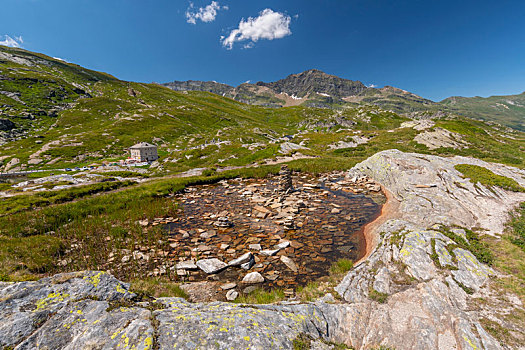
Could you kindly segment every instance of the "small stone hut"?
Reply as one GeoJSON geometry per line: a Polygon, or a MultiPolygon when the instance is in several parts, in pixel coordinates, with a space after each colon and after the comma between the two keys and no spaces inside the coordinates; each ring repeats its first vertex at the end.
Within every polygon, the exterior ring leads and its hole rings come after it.
{"type": "Polygon", "coordinates": [[[140,162],[151,162],[157,160],[158,158],[157,146],[150,144],[146,142],[141,142],[131,147],[130,148],[130,153],[131,159],[140,162]]]}

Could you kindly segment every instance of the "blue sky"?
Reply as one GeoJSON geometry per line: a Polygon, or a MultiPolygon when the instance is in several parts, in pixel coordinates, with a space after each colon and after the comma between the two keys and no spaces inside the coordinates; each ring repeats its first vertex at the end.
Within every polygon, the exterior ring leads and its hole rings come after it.
{"type": "Polygon", "coordinates": [[[440,100],[452,95],[479,96],[514,94],[525,91],[525,1],[485,1],[383,0],[218,0],[214,3],[207,0],[171,0],[3,0],[0,4],[0,42],[18,42],[23,48],[62,58],[89,68],[110,73],[121,79],[144,82],[165,82],[175,80],[213,80],[234,85],[247,81],[274,81],[291,74],[314,68],[349,79],[379,86],[392,85],[434,100],[440,100]]]}

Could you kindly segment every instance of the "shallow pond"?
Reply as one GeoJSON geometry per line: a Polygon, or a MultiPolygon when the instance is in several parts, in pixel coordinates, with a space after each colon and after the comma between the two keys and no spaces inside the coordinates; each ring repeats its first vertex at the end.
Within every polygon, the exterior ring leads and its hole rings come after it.
{"type": "Polygon", "coordinates": [[[331,264],[341,258],[356,260],[363,256],[365,247],[363,227],[380,213],[381,207],[370,196],[352,193],[355,189],[349,186],[340,178],[319,182],[318,178],[303,176],[294,178],[295,191],[285,196],[277,192],[277,179],[265,180],[233,180],[214,185],[195,186],[176,198],[181,206],[178,217],[164,226],[168,234],[172,249],[169,256],[176,260],[215,258],[227,262],[249,251],[255,255],[255,265],[247,271],[236,267],[230,267],[216,275],[208,275],[199,270],[185,271],[182,280],[191,281],[216,280],[222,282],[234,282],[241,285],[242,278],[249,272],[257,271],[264,276],[265,282],[257,286],[288,288],[294,288],[328,274],[331,264]],[[271,249],[282,241],[289,241],[291,246],[281,250],[274,256],[266,256],[257,249],[271,249]],[[234,226],[227,228],[218,228],[214,224],[219,216],[227,216],[234,226]],[[281,255],[290,258],[298,268],[295,272],[281,261],[281,255]],[[283,220],[292,216],[295,229],[284,229],[283,220]]]}

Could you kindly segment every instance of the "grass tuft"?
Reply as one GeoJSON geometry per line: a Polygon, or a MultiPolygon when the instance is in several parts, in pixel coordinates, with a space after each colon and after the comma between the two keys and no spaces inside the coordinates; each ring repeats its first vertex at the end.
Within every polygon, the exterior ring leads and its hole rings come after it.
{"type": "Polygon", "coordinates": [[[337,260],[339,261],[334,262],[330,268],[330,273],[333,275],[341,275],[345,274],[353,268],[353,261],[348,259],[341,259],[337,260]]]}
{"type": "Polygon", "coordinates": [[[525,202],[521,202],[519,208],[512,214],[511,219],[507,226],[512,230],[509,238],[511,242],[519,247],[525,252],[525,202]]]}
{"type": "Polygon", "coordinates": [[[311,338],[307,335],[303,333],[301,333],[297,335],[297,337],[292,341],[293,349],[294,350],[307,350],[311,349],[311,338]]]}
{"type": "Polygon", "coordinates": [[[483,167],[475,165],[465,164],[459,164],[455,165],[455,169],[463,174],[465,177],[470,178],[470,181],[475,184],[479,183],[490,189],[496,186],[501,188],[505,190],[516,192],[525,192],[525,188],[521,186],[513,179],[504,176],[498,175],[487,169],[483,167]]]}
{"type": "Polygon", "coordinates": [[[284,292],[280,289],[272,289],[268,291],[261,288],[258,288],[252,292],[248,294],[242,294],[233,302],[244,304],[269,304],[281,301],[285,299],[284,292]]]}
{"type": "MultiPolygon", "coordinates": [[[[490,265],[494,262],[494,257],[492,252],[486,243],[482,241],[477,233],[473,231],[468,229],[464,229],[466,233],[467,240],[451,231],[448,227],[442,227],[440,231],[442,233],[446,236],[451,239],[456,243],[458,247],[469,251],[481,262],[490,265]]],[[[448,250],[451,252],[452,248],[448,250]]]]}
{"type": "Polygon", "coordinates": [[[163,297],[178,297],[186,299],[189,297],[180,287],[178,283],[162,278],[146,278],[144,279],[135,279],[131,282],[130,291],[139,295],[144,295],[150,297],[158,298],[163,297]]]}
{"type": "Polygon", "coordinates": [[[369,298],[377,302],[382,304],[387,302],[388,296],[388,294],[379,292],[371,287],[369,290],[369,298]]]}

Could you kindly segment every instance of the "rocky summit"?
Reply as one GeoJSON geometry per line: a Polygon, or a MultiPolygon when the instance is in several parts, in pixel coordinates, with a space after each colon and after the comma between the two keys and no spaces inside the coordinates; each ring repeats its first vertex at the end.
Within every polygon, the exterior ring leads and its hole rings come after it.
{"type": "MultiPolygon", "coordinates": [[[[366,255],[343,279],[335,288],[337,296],[324,296],[310,302],[290,301],[266,305],[235,304],[223,302],[191,303],[179,298],[145,298],[129,291],[129,286],[105,272],[89,271],[60,274],[32,282],[0,283],[0,347],[19,349],[79,349],[83,348],[184,349],[280,349],[289,349],[308,343],[312,348],[325,349],[353,348],[358,349],[390,348],[399,349],[498,349],[521,348],[524,338],[523,319],[504,316],[523,314],[523,306],[518,298],[510,293],[501,293],[493,279],[500,274],[481,253],[471,229],[476,228],[498,240],[503,231],[509,209],[525,198],[525,194],[467,181],[458,169],[458,165],[480,166],[513,180],[521,186],[525,185],[525,172],[519,169],[464,157],[448,158],[389,150],[378,153],[353,167],[347,174],[347,182],[356,182],[365,175],[378,182],[388,198],[381,215],[364,230],[369,248],[366,255]],[[512,337],[496,339],[482,320],[488,316],[502,323],[512,337]]],[[[245,277],[251,283],[263,282],[264,276],[253,271],[245,277]]],[[[206,268],[221,268],[225,266],[205,262],[206,268]]],[[[225,289],[235,288],[235,284],[228,284],[225,289]]]]}

